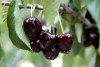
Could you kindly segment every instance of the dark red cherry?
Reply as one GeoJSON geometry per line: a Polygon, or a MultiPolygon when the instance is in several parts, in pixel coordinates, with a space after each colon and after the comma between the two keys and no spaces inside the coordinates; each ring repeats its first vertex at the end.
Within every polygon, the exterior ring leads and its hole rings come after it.
{"type": "Polygon", "coordinates": [[[63,34],[58,34],[57,37],[58,47],[59,47],[61,52],[64,53],[68,53],[70,50],[72,46],[73,40],[73,38],[71,34],[67,33],[63,34]]]}
{"type": "Polygon", "coordinates": [[[39,40],[40,38],[41,48],[46,49],[48,49],[55,45],[56,45],[56,36],[52,34],[49,32],[44,32],[44,30],[41,34],[39,40]]]}
{"type": "Polygon", "coordinates": [[[99,47],[99,33],[97,28],[95,27],[91,27],[93,28],[88,28],[84,29],[84,35],[85,39],[84,42],[84,46],[87,47],[91,45],[93,45],[97,50],[99,47]]]}
{"type": "Polygon", "coordinates": [[[39,40],[30,40],[30,44],[31,48],[33,51],[34,52],[40,52],[41,50],[40,44],[39,40]]]}
{"type": "Polygon", "coordinates": [[[57,57],[59,54],[59,52],[57,48],[56,47],[56,46],[53,47],[48,50],[43,49],[45,50],[43,50],[43,54],[45,57],[46,58],[50,60],[54,60],[56,57],[57,59],[57,57]]]}
{"type": "Polygon", "coordinates": [[[30,18],[26,18],[24,21],[24,25],[23,23],[24,30],[29,39],[34,39],[38,38],[42,30],[42,25],[40,21],[35,17],[28,17],[30,18]]]}

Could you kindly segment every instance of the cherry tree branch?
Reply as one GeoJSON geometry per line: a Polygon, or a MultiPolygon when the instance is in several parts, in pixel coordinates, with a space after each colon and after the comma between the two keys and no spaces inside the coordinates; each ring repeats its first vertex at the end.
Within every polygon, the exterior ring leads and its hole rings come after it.
{"type": "Polygon", "coordinates": [[[61,4],[60,9],[61,10],[65,13],[63,14],[69,14],[74,17],[77,18],[77,19],[88,27],[96,27],[96,25],[91,23],[88,19],[84,17],[79,15],[79,14],[69,7],[65,6],[66,5],[61,4]]]}
{"type": "MultiPolygon", "coordinates": [[[[43,7],[40,5],[36,5],[35,9],[39,10],[43,10],[43,7]]],[[[2,2],[2,6],[9,6],[10,4],[10,2],[2,2]]],[[[20,8],[24,8],[23,4],[19,3],[18,4],[19,9],[20,8]]],[[[32,5],[31,4],[27,4],[26,8],[32,9],[31,8],[32,5]]]]}
{"type": "MultiPolygon", "coordinates": [[[[88,19],[82,16],[81,16],[76,12],[70,8],[66,6],[62,5],[61,5],[59,10],[64,10],[65,12],[63,13],[67,14],[71,14],[70,15],[76,18],[81,22],[88,27],[96,27],[96,25],[91,23],[88,19]]],[[[43,10],[43,6],[37,4],[35,8],[35,9],[39,10],[43,10]]],[[[9,6],[10,4],[10,2],[2,2],[2,5],[5,6],[9,6]]],[[[24,8],[23,4],[20,3],[18,4],[19,8],[24,8]]],[[[26,8],[29,8],[30,9],[32,5],[31,4],[27,4],[26,8]]]]}

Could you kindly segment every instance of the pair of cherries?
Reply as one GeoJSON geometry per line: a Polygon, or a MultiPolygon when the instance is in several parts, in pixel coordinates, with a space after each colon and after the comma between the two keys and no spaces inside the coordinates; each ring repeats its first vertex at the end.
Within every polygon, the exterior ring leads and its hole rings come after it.
{"type": "Polygon", "coordinates": [[[42,51],[44,56],[48,59],[51,60],[56,59],[59,54],[59,52],[66,53],[68,53],[70,50],[72,46],[73,40],[73,39],[72,35],[68,33],[62,34],[52,34],[52,33],[48,31],[43,29],[43,25],[41,21],[40,21],[35,17],[28,17],[30,18],[26,18],[24,21],[23,27],[26,35],[28,37],[31,48],[33,51],[34,52],[38,52],[42,51]]]}

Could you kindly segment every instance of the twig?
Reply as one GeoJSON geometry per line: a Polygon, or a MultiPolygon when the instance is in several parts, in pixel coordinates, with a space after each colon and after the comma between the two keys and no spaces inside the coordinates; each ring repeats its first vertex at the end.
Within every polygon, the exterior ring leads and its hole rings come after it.
{"type": "Polygon", "coordinates": [[[64,5],[61,5],[60,10],[63,10],[64,14],[69,14],[76,18],[81,22],[87,26],[90,27],[96,27],[96,25],[91,23],[88,19],[82,16],[81,16],[76,12],[70,8],[64,5]]]}
{"type": "MultiPolygon", "coordinates": [[[[64,13],[67,14],[69,14],[76,18],[81,22],[87,26],[88,27],[96,27],[96,25],[91,23],[88,19],[82,16],[78,15],[79,14],[70,8],[64,5],[61,5],[59,10],[60,10],[64,9],[64,13]]],[[[43,10],[43,6],[39,5],[36,5],[35,9],[39,10],[43,10]]],[[[5,6],[9,6],[10,4],[10,2],[2,2],[2,5],[5,6]]],[[[18,4],[19,8],[24,8],[24,6],[20,3],[18,4]]],[[[29,9],[31,8],[31,4],[27,4],[26,8],[30,8],[29,9]]]]}
{"type": "MultiPolygon", "coordinates": [[[[43,8],[41,5],[37,5],[37,3],[35,9],[40,10],[44,9],[43,8]]],[[[9,6],[10,4],[10,2],[4,2],[6,1],[2,2],[2,5],[5,6],[9,6]]],[[[19,8],[24,8],[23,4],[19,3],[18,4],[19,8]]],[[[31,6],[31,4],[27,4],[26,8],[31,9],[32,4],[31,6]]]]}

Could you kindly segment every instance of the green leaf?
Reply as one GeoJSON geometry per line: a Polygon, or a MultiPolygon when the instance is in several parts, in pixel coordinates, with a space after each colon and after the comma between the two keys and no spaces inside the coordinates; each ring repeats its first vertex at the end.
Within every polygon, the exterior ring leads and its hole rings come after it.
{"type": "Polygon", "coordinates": [[[69,21],[73,18],[72,17],[68,15],[64,15],[66,16],[61,17],[61,21],[64,29],[64,32],[70,32],[71,25],[71,21],[69,21]]]}
{"type": "Polygon", "coordinates": [[[98,50],[98,54],[100,55],[100,47],[98,50]]]}
{"type": "Polygon", "coordinates": [[[90,3],[93,1],[91,0],[73,0],[73,2],[76,8],[80,10],[85,7],[90,3]]]}
{"type": "Polygon", "coordinates": [[[77,55],[82,51],[80,50],[84,47],[82,47],[82,43],[78,43],[78,42],[79,41],[75,40],[72,47],[72,50],[75,55],[77,55]]]}
{"type": "Polygon", "coordinates": [[[26,6],[28,4],[34,4],[41,3],[41,0],[21,0],[22,4],[24,4],[26,6]]]}
{"type": "MultiPolygon", "coordinates": [[[[1,28],[2,30],[1,26],[2,28],[3,18],[3,12],[4,11],[0,10],[0,61],[4,54],[4,52],[1,45],[2,45],[2,39],[1,35],[2,31],[1,28]]],[[[0,8],[1,8],[1,7],[0,6],[0,8]]]]}
{"type": "Polygon", "coordinates": [[[25,5],[34,3],[34,0],[21,0],[21,2],[25,5]]]}
{"type": "Polygon", "coordinates": [[[15,22],[16,24],[14,12],[15,10],[15,1],[12,1],[9,7],[7,19],[7,23],[9,32],[9,36],[13,44],[17,47],[22,49],[31,51],[31,49],[19,38],[16,32],[15,27],[15,22]]]}
{"type": "Polygon", "coordinates": [[[85,13],[87,9],[87,5],[90,3],[91,3],[92,0],[73,0],[73,3],[77,9],[80,14],[84,16],[83,13],[85,13]]]}
{"type": "Polygon", "coordinates": [[[79,55],[76,55],[74,58],[74,60],[73,67],[84,67],[82,66],[87,67],[86,65],[87,63],[85,59],[79,55]]]}
{"type": "Polygon", "coordinates": [[[82,33],[82,24],[77,22],[75,25],[75,31],[78,42],[81,43],[82,33]]]}
{"type": "Polygon", "coordinates": [[[64,54],[63,61],[63,66],[61,67],[72,67],[74,62],[73,63],[74,58],[74,54],[71,52],[69,53],[65,55],[64,54]]]}
{"type": "Polygon", "coordinates": [[[52,24],[54,22],[55,18],[57,15],[58,9],[59,11],[60,0],[44,0],[42,1],[43,5],[43,12],[45,19],[48,24],[52,24]]]}
{"type": "Polygon", "coordinates": [[[0,66],[3,67],[8,67],[6,65],[5,58],[2,58],[0,61],[0,66]]]}
{"type": "Polygon", "coordinates": [[[4,54],[4,52],[1,46],[1,41],[0,44],[0,61],[3,56],[4,54]]]}
{"type": "Polygon", "coordinates": [[[80,0],[73,0],[73,2],[76,8],[80,10],[81,8],[81,4],[80,0]]]}
{"type": "Polygon", "coordinates": [[[16,8],[15,6],[14,16],[15,14],[15,22],[16,20],[15,25],[15,30],[17,34],[18,38],[19,37],[29,48],[30,46],[29,42],[24,32],[23,27],[23,20],[24,22],[22,15],[22,14],[17,6],[16,8]],[[20,17],[20,18],[19,19],[19,17],[20,17]]]}
{"type": "MultiPolygon", "coordinates": [[[[3,22],[3,12],[2,9],[0,10],[0,25],[3,22]]],[[[0,7],[1,8],[1,7],[0,7]]]]}
{"type": "Polygon", "coordinates": [[[96,23],[98,27],[100,32],[100,0],[93,0],[93,2],[88,5],[88,9],[91,14],[93,18],[96,22],[96,23]]]}
{"type": "Polygon", "coordinates": [[[96,59],[95,67],[100,67],[100,55],[97,54],[96,59]]]}
{"type": "Polygon", "coordinates": [[[96,54],[95,49],[93,46],[89,46],[91,47],[85,48],[84,58],[85,57],[84,59],[86,59],[88,63],[88,65],[96,54]]]}

